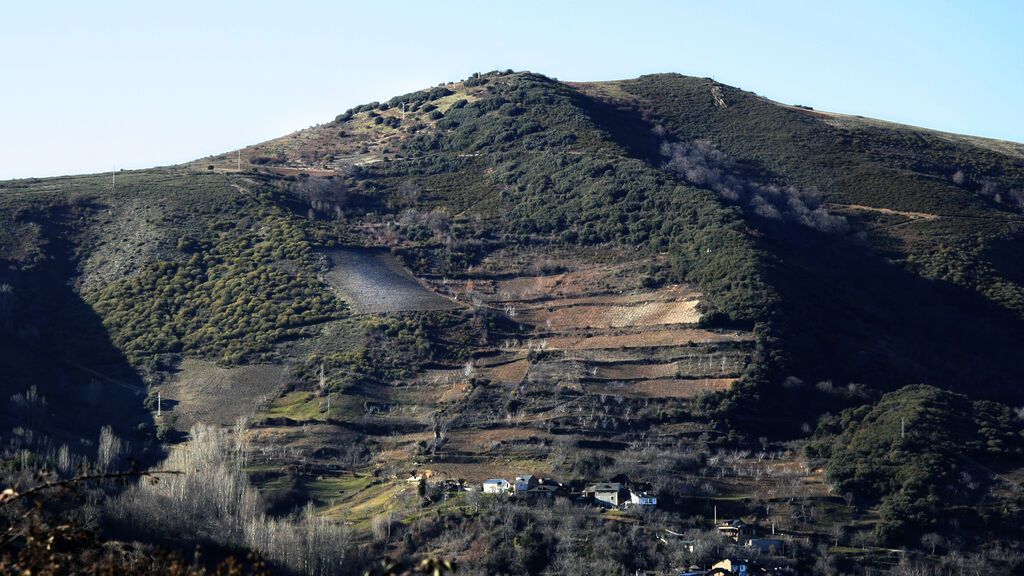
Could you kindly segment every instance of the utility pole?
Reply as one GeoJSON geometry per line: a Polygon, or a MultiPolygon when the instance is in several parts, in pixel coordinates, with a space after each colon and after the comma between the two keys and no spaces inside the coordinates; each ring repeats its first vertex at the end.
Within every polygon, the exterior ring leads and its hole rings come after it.
{"type": "Polygon", "coordinates": [[[116,185],[116,166],[112,168],[112,189],[114,189],[116,185]]]}
{"type": "Polygon", "coordinates": [[[404,102],[401,103],[402,114],[402,118],[403,122],[405,120],[406,108],[406,103],[404,102]]]}

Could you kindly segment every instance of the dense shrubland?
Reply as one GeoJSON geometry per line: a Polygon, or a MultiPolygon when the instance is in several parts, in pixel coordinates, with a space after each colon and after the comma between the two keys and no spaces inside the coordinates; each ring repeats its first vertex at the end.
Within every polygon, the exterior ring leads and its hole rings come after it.
{"type": "Polygon", "coordinates": [[[1019,525],[1023,512],[1018,506],[986,510],[987,493],[1005,482],[992,467],[999,469],[1021,462],[1024,457],[1024,425],[1009,407],[988,401],[972,401],[964,396],[928,386],[915,385],[884,395],[878,403],[844,411],[840,416],[824,419],[808,452],[813,456],[826,459],[830,478],[841,493],[850,492],[867,501],[881,500],[881,520],[876,529],[879,539],[884,542],[912,544],[921,533],[934,532],[983,541],[995,535],[1008,536],[1007,530],[1019,525]]]}
{"type": "Polygon", "coordinates": [[[246,228],[227,221],[213,224],[207,238],[180,237],[178,244],[182,259],[152,263],[136,275],[113,283],[87,296],[110,330],[115,342],[133,362],[158,353],[181,353],[216,358],[225,363],[235,363],[244,356],[269,351],[272,344],[284,338],[301,334],[303,327],[338,317],[344,307],[315,276],[311,245],[306,230],[291,217],[273,208],[263,208],[253,226],[246,228]]]}

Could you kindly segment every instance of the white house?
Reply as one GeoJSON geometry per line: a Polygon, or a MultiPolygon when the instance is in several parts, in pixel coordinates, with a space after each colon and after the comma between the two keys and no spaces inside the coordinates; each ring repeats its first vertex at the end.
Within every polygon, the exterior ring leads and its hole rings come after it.
{"type": "Polygon", "coordinates": [[[645,492],[630,491],[630,503],[635,506],[648,507],[655,507],[657,504],[657,498],[645,492]]]}
{"type": "Polygon", "coordinates": [[[483,482],[483,492],[496,494],[507,493],[510,491],[511,487],[510,483],[506,480],[502,479],[490,479],[483,482]]]}

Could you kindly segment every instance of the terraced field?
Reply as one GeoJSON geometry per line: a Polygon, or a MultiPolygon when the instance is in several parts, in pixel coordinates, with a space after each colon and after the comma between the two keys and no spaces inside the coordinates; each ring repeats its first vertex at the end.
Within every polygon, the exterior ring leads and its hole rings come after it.
{"type": "Polygon", "coordinates": [[[734,378],[680,379],[667,378],[665,379],[653,379],[624,384],[597,384],[589,388],[591,392],[596,393],[641,398],[692,398],[698,395],[726,390],[732,385],[734,378]]]}
{"type": "Polygon", "coordinates": [[[519,324],[528,338],[510,338],[476,361],[474,374],[499,384],[513,385],[528,382],[570,382],[588,391],[632,397],[692,398],[702,393],[725,389],[744,368],[752,337],[749,333],[731,330],[709,330],[696,327],[700,319],[698,292],[687,286],[675,285],[645,290],[631,286],[631,264],[579,261],[549,264],[561,271],[551,274],[511,275],[495,266],[491,275],[479,275],[466,284],[475,294],[455,292],[457,299],[482,298],[492,310],[519,324]],[[543,361],[529,358],[543,353],[543,361]]]}
{"type": "Polygon", "coordinates": [[[665,330],[646,330],[634,332],[578,336],[574,335],[556,336],[545,340],[548,347],[555,349],[571,350],[638,348],[690,345],[697,343],[739,342],[750,339],[749,334],[735,331],[714,331],[690,328],[665,330]]]}
{"type": "Polygon", "coordinates": [[[382,498],[401,498],[408,491],[402,481],[413,470],[438,477],[474,481],[520,473],[565,474],[551,450],[564,454],[579,450],[611,457],[639,438],[656,438],[667,447],[707,433],[707,427],[687,415],[688,406],[700,395],[728,389],[750,361],[752,334],[743,331],[700,328],[700,293],[686,285],[643,288],[638,281],[640,263],[617,257],[559,258],[527,252],[500,253],[458,280],[414,278],[385,252],[340,249],[330,255],[334,267],[328,279],[346,298],[358,314],[408,317],[412,311],[453,309],[457,302],[474,302],[475,313],[466,308],[465,319],[486,316],[497,322],[483,340],[468,349],[468,360],[461,364],[432,363],[397,381],[362,385],[335,396],[329,409],[324,394],[298,390],[284,395],[271,405],[257,441],[265,460],[273,462],[287,454],[306,463],[306,476],[324,477],[324,482],[309,480],[327,492],[338,487],[330,502],[374,501],[358,511],[335,506],[330,513],[357,523],[387,507],[382,498]],[[352,462],[352,470],[374,471],[373,489],[340,480],[338,460],[352,462]],[[341,441],[333,451],[318,449],[340,421],[357,442],[341,441]]]}

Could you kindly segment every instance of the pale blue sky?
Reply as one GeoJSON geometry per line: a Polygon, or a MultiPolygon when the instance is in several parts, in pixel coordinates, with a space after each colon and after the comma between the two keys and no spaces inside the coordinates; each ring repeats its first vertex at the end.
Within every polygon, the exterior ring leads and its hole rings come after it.
{"type": "Polygon", "coordinates": [[[176,1],[157,8],[153,2],[0,0],[0,178],[42,176],[172,164],[252,144],[330,119],[352,106],[494,69],[528,69],[566,80],[606,80],[667,71],[713,78],[781,101],[974,135],[1024,142],[1024,0],[1003,1],[665,2],[634,0],[627,2],[469,2],[208,2],[176,1]]]}

